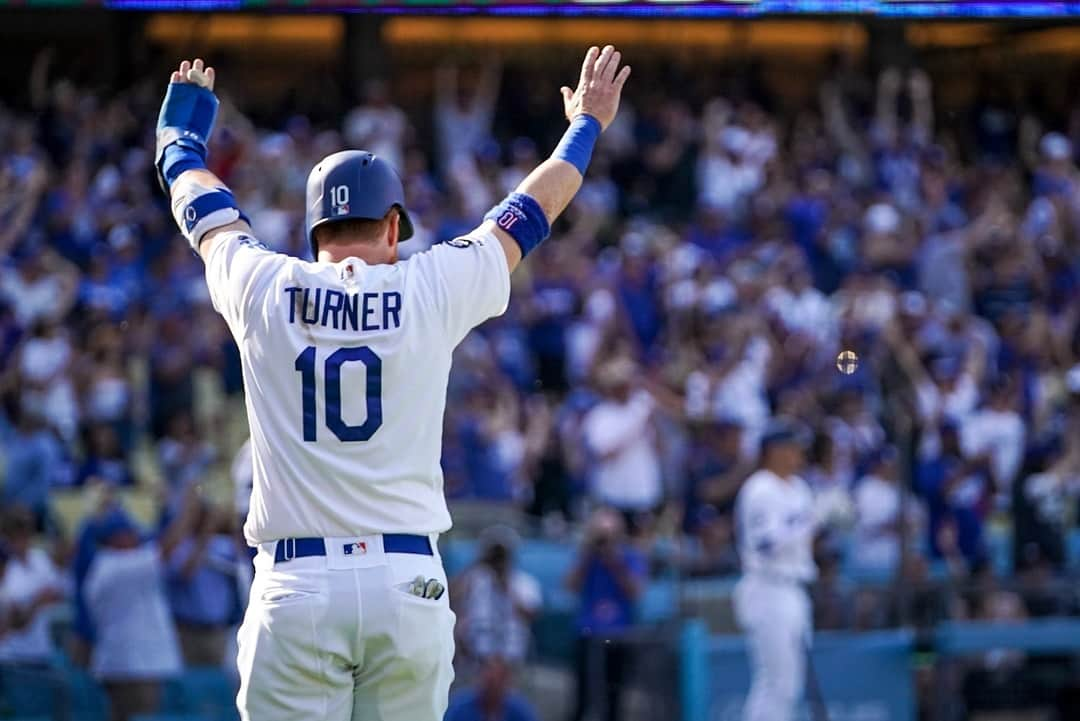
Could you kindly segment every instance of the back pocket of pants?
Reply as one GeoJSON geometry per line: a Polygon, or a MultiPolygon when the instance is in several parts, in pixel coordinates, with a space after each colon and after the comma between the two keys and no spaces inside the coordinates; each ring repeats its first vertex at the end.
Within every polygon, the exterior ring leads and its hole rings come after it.
{"type": "Polygon", "coordinates": [[[423,598],[395,588],[391,592],[397,607],[397,629],[394,642],[401,663],[405,664],[411,677],[419,679],[436,674],[442,665],[452,663],[454,650],[453,629],[454,617],[445,595],[439,600],[423,598]]]}

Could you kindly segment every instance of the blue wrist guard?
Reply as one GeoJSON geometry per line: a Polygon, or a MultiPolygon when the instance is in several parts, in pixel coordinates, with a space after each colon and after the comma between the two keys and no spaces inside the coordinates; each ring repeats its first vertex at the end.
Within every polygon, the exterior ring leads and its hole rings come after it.
{"type": "Polygon", "coordinates": [[[499,228],[509,234],[519,246],[524,258],[550,235],[550,225],[543,210],[535,199],[527,194],[515,192],[510,194],[484,216],[484,220],[493,220],[499,228]]]}
{"type": "Polygon", "coordinates": [[[564,160],[575,166],[584,177],[596,142],[602,130],[600,123],[595,117],[585,114],[580,114],[574,117],[567,131],[553,153],[552,157],[564,160]]]}
{"type": "Polygon", "coordinates": [[[156,134],[157,138],[155,164],[162,187],[167,191],[183,171],[195,168],[204,168],[207,154],[207,144],[213,128],[219,103],[212,91],[197,85],[188,83],[171,83],[160,111],[156,134]]]}

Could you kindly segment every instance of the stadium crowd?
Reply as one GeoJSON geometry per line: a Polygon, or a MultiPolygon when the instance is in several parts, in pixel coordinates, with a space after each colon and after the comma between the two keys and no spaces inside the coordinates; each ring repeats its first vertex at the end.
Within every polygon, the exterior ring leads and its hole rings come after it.
{"type": "MultiPolygon", "coordinates": [[[[759,84],[719,76],[662,83],[637,70],[620,116],[602,138],[581,192],[546,244],[515,274],[509,310],[471,334],[457,351],[448,404],[443,462],[448,497],[522,509],[549,539],[586,538],[570,583],[584,603],[577,622],[582,636],[632,626],[633,602],[649,573],[708,578],[734,574],[733,497],[755,463],[759,438],[772,417],[793,416],[813,430],[807,468],[824,524],[815,610],[818,627],[876,627],[924,618],[1009,618],[1077,612],[1076,592],[1056,592],[1052,579],[1065,572],[1080,480],[1080,115],[1042,114],[987,94],[966,117],[936,118],[932,81],[924,71],[887,69],[874,77],[838,62],[807,107],[787,110],[759,84]],[[917,596],[908,610],[856,592],[857,581],[899,575],[913,583],[934,578],[976,579],[980,593],[917,596]],[[1031,583],[1019,593],[999,585],[993,538],[1003,530],[1014,539],[1007,566],[1031,583]]],[[[233,451],[197,413],[196,371],[210,369],[227,399],[242,393],[235,345],[209,303],[200,262],[178,236],[152,174],[153,127],[162,88],[156,77],[106,95],[54,76],[45,55],[36,63],[25,102],[0,108],[0,438],[4,540],[0,581],[0,664],[47,664],[54,651],[43,612],[62,598],[74,602],[76,630],[100,679],[125,686],[113,699],[157,693],[153,679],[221,655],[242,600],[244,554],[233,510],[209,506],[197,492],[211,469],[231,462],[233,451]],[[114,502],[114,490],[144,484],[131,458],[141,446],[154,448],[163,518],[157,529],[138,529],[114,502]],[[50,512],[50,493],[93,487],[92,512],[74,537],[64,537],[50,512]]],[[[554,92],[549,108],[515,94],[540,83],[502,83],[497,66],[470,72],[439,69],[427,121],[398,108],[386,82],[369,82],[362,103],[325,128],[296,113],[260,129],[229,101],[228,83],[210,158],[269,247],[302,256],[305,175],[316,160],[345,146],[371,149],[398,165],[417,235],[400,249],[406,256],[467,231],[547,153],[559,122],[554,92]]],[[[497,643],[513,661],[525,658],[541,592],[528,577],[510,577],[506,554],[515,545],[497,532],[485,536],[485,552],[462,581],[462,653],[484,656],[491,619],[514,619],[497,643]],[[508,592],[511,615],[491,603],[508,592]]],[[[488,666],[480,679],[496,690],[507,686],[505,668],[488,666]]]]}

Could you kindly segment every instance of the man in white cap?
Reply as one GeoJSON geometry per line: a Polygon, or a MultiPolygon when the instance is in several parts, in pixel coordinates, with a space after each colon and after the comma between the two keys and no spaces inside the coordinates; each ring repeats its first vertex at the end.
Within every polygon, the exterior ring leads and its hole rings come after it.
{"type": "Polygon", "coordinates": [[[592,495],[597,502],[616,508],[634,525],[659,507],[663,499],[660,463],[653,420],[656,402],[648,391],[636,387],[637,367],[629,358],[618,358],[608,362],[599,369],[597,379],[603,398],[583,419],[583,431],[586,444],[594,460],[591,482],[592,495]]]}

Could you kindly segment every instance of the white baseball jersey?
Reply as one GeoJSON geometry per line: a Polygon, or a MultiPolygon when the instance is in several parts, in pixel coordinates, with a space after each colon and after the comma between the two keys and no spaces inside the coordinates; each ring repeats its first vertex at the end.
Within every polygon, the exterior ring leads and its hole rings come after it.
{"type": "Polygon", "coordinates": [[[812,545],[816,526],[814,500],[811,489],[803,479],[795,477],[785,481],[772,472],[764,469],[754,473],[745,481],[736,498],[737,543],[742,567],[747,574],[757,573],[775,578],[803,582],[812,581],[816,576],[812,545]]]}
{"type": "Polygon", "coordinates": [[[205,268],[213,306],[223,315],[241,351],[252,450],[253,488],[244,533],[249,544],[293,537],[335,537],[374,533],[437,533],[452,525],[444,498],[440,461],[444,406],[453,349],[475,325],[506,310],[510,289],[508,265],[498,240],[484,228],[392,265],[368,265],[354,257],[333,264],[307,262],[268,250],[248,234],[230,231],[214,243],[205,268]]]}

